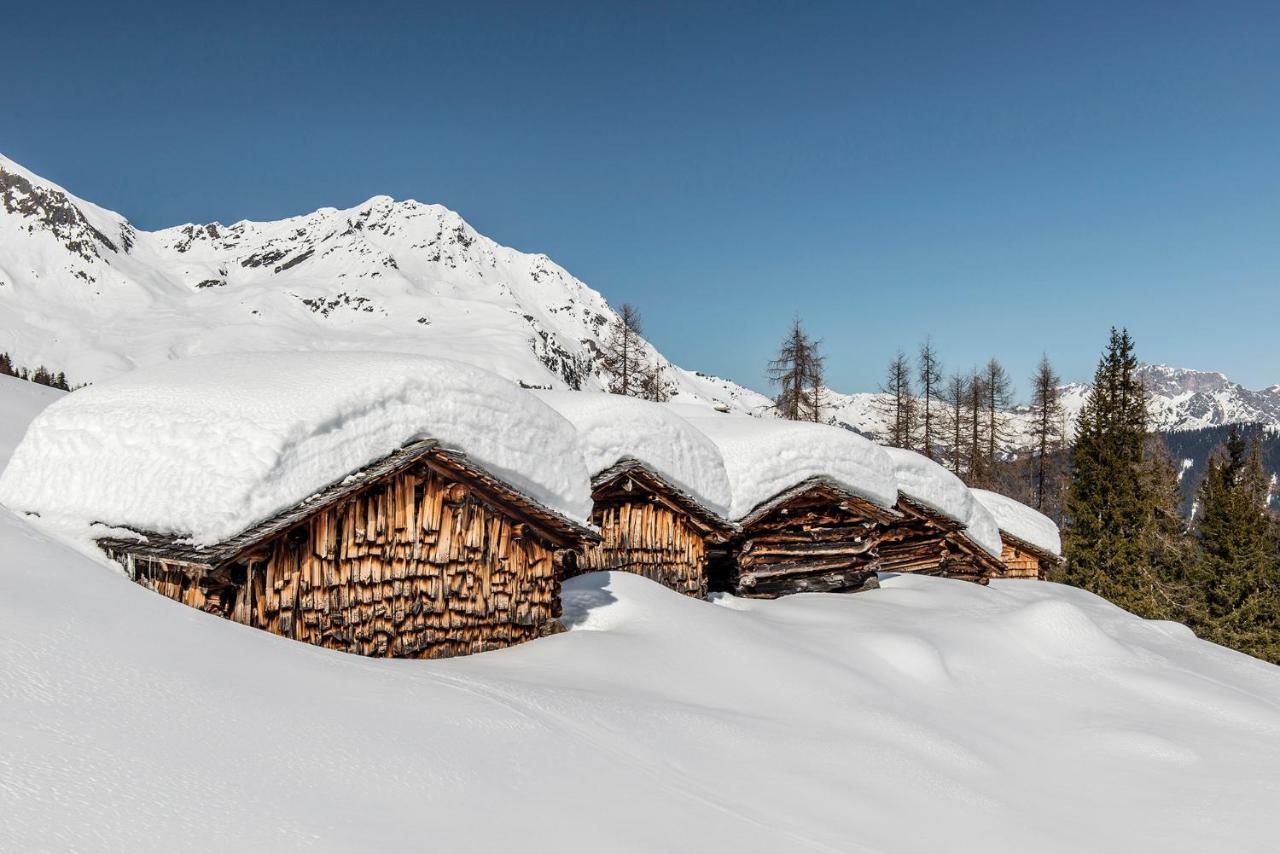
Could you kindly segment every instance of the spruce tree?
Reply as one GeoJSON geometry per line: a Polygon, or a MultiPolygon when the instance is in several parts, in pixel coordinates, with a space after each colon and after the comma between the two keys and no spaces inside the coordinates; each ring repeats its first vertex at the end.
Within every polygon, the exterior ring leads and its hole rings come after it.
{"type": "Polygon", "coordinates": [[[1126,330],[1112,329],[1107,349],[1098,366],[1093,385],[1080,414],[1071,462],[1071,475],[1065,506],[1064,555],[1067,561],[1063,578],[1145,617],[1170,616],[1158,587],[1158,574],[1151,557],[1156,498],[1144,465],[1149,436],[1145,391],[1136,374],[1137,363],[1133,342],[1126,330]]]}
{"type": "Polygon", "coordinates": [[[1275,661],[1280,661],[1280,559],[1265,505],[1268,489],[1262,466],[1258,441],[1248,444],[1234,426],[1221,450],[1210,463],[1198,493],[1200,511],[1198,516],[1199,558],[1196,575],[1205,596],[1209,637],[1217,642],[1275,661]]]}

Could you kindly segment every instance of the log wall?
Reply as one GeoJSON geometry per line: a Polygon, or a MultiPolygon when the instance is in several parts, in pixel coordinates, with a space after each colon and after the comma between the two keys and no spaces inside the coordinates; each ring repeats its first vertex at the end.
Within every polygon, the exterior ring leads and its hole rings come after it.
{"type": "Polygon", "coordinates": [[[633,501],[596,502],[592,521],[600,530],[602,543],[585,547],[577,563],[580,571],[624,571],[639,574],[686,595],[703,599],[707,594],[707,548],[704,534],[693,525],[687,514],[654,500],[650,496],[638,495],[633,501]]]}
{"type": "Polygon", "coordinates": [[[498,510],[466,484],[420,462],[318,513],[261,545],[239,562],[200,573],[179,563],[129,555],[125,565],[138,582],[186,604],[285,636],[329,648],[372,656],[407,657],[444,657],[498,648],[524,641],[559,628],[561,562],[572,554],[558,551],[524,524],[498,510]]]}
{"type": "Polygon", "coordinates": [[[793,498],[746,525],[741,535],[731,546],[732,568],[728,571],[732,591],[737,595],[756,598],[771,598],[797,592],[850,592],[873,586],[880,563],[877,547],[882,533],[876,519],[845,507],[849,501],[816,490],[793,498]]]}
{"type": "Polygon", "coordinates": [[[1006,566],[1005,578],[1026,578],[1043,580],[1045,576],[1045,571],[1039,558],[1006,542],[1002,546],[1001,562],[1006,566]]]}

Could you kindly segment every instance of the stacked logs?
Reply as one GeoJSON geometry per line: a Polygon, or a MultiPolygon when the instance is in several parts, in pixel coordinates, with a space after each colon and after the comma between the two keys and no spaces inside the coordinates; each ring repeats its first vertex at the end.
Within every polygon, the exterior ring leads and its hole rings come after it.
{"type": "Polygon", "coordinates": [[[701,598],[707,595],[707,553],[705,535],[692,524],[688,515],[647,495],[640,494],[635,500],[605,504],[597,502],[592,521],[600,530],[602,542],[584,549],[578,562],[580,571],[626,571],[641,575],[686,595],[701,598]]]}
{"type": "Polygon", "coordinates": [[[249,624],[310,643],[370,656],[444,657],[498,648],[536,637],[559,616],[558,556],[552,547],[531,535],[527,527],[488,505],[468,485],[418,464],[344,502],[315,514],[303,525],[275,538],[247,561],[251,582],[239,610],[249,624]]]}
{"type": "Polygon", "coordinates": [[[878,547],[882,533],[880,522],[882,514],[868,503],[817,487],[792,497],[762,513],[743,521],[743,533],[733,548],[732,589],[737,595],[756,598],[771,598],[795,592],[850,592],[873,586],[880,563],[878,547]]]}
{"type": "Polygon", "coordinates": [[[879,547],[882,571],[942,576],[986,584],[992,576],[1003,575],[1003,568],[994,557],[983,552],[979,546],[964,535],[960,524],[910,501],[900,500],[898,507],[902,517],[885,527],[879,547]]]}

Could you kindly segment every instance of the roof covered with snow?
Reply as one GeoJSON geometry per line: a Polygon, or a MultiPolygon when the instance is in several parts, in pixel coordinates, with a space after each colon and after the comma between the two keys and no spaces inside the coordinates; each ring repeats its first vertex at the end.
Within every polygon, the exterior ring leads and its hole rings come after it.
{"type": "Polygon", "coordinates": [[[720,516],[728,515],[731,499],[729,481],[718,449],[712,440],[666,406],[626,396],[597,392],[547,391],[535,393],[537,397],[558,411],[577,428],[588,470],[594,476],[628,458],[638,461],[690,495],[709,510],[720,516]]]}
{"type": "Polygon", "coordinates": [[[975,499],[971,491],[960,478],[935,461],[914,451],[891,447],[882,448],[893,463],[898,489],[902,495],[966,526],[965,533],[986,551],[998,557],[1002,551],[998,528],[990,512],[975,499]]]}
{"type": "Polygon", "coordinates": [[[720,450],[732,491],[730,518],[740,520],[761,504],[788,489],[817,476],[827,477],[845,489],[882,507],[893,508],[897,499],[897,486],[892,463],[882,448],[851,431],[820,424],[726,414],[682,405],[673,409],[713,440],[720,450]]]}
{"type": "Polygon", "coordinates": [[[1056,556],[1061,556],[1061,541],[1058,527],[1051,519],[1030,507],[1006,496],[986,490],[974,489],[973,493],[976,499],[992,513],[1000,530],[1056,556]]]}
{"type": "Polygon", "coordinates": [[[505,379],[457,362],[403,354],[312,352],[230,355],[179,360],[140,370],[70,393],[37,416],[0,479],[0,501],[10,507],[77,524],[96,522],[160,533],[183,534],[202,545],[218,543],[283,510],[413,440],[427,438],[455,450],[537,502],[578,522],[590,518],[590,483],[574,428],[552,409],[505,379]]]}

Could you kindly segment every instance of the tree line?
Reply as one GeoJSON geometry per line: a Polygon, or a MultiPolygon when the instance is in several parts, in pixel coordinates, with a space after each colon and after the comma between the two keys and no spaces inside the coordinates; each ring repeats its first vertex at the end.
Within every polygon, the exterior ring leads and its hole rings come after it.
{"type": "MultiPolygon", "coordinates": [[[[1013,401],[1012,379],[998,359],[993,357],[982,367],[946,374],[938,348],[928,339],[918,347],[914,360],[900,349],[890,361],[875,405],[886,426],[876,438],[888,445],[914,450],[940,462],[971,486],[1000,490],[1057,518],[1062,500],[1065,439],[1065,420],[1060,398],[1060,379],[1047,357],[1043,357],[1031,379],[1030,434],[1022,437],[1013,436],[1009,411],[1013,401]],[[1012,454],[1016,445],[1021,455],[1012,454]]],[[[777,390],[773,408],[783,418],[823,422],[827,396],[823,380],[825,361],[819,341],[811,338],[797,318],[767,369],[768,379],[777,390]]]]}
{"type": "Polygon", "coordinates": [[[16,366],[13,360],[7,352],[0,352],[0,375],[12,376],[24,380],[51,387],[69,391],[71,388],[64,373],[60,371],[53,373],[40,364],[33,370],[23,367],[16,366]]]}
{"type": "Polygon", "coordinates": [[[642,336],[642,322],[639,310],[631,304],[623,304],[616,313],[600,349],[600,364],[608,377],[608,390],[613,393],[662,403],[670,399],[673,385],[666,376],[664,367],[655,354],[651,357],[642,336]]]}
{"type": "Polygon", "coordinates": [[[1205,638],[1280,664],[1280,519],[1267,509],[1271,486],[1263,471],[1259,438],[1246,442],[1236,426],[1212,457],[1198,488],[1195,514],[1188,520],[1179,513],[1178,468],[1150,427],[1146,393],[1135,373],[1137,366],[1133,340],[1126,330],[1113,330],[1079,419],[1071,457],[1063,530],[1065,565],[1057,579],[1087,589],[1141,616],[1183,622],[1205,638]]]}

